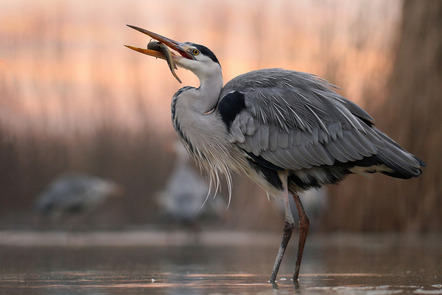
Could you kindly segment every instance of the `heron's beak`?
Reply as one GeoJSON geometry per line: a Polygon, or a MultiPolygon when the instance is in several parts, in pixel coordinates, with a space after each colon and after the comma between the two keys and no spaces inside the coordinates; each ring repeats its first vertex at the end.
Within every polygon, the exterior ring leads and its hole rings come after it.
{"type": "Polygon", "coordinates": [[[128,45],[123,45],[126,47],[135,51],[151,56],[158,58],[165,59],[165,55],[162,52],[154,50],[146,49],[135,47],[128,45]]]}
{"type": "MultiPolygon", "coordinates": [[[[126,25],[129,27],[145,34],[169,47],[171,49],[176,51],[183,57],[189,59],[194,59],[192,55],[186,52],[187,47],[185,44],[178,42],[168,38],[147,30],[131,25],[126,25]]],[[[165,59],[165,56],[161,52],[154,50],[139,48],[131,46],[125,45],[127,47],[131,49],[141,53],[159,58],[165,59]]]]}
{"type": "Polygon", "coordinates": [[[159,42],[150,42],[147,47],[147,49],[141,48],[125,45],[127,47],[135,51],[151,56],[158,58],[165,59],[168,63],[171,72],[177,80],[181,83],[181,81],[174,71],[176,68],[175,62],[179,62],[180,58],[194,59],[192,55],[191,55],[186,51],[188,47],[184,44],[173,40],[150,31],[131,25],[126,25],[132,28],[149,36],[158,41],[159,42]],[[179,56],[169,51],[168,48],[174,50],[182,56],[179,56]]]}

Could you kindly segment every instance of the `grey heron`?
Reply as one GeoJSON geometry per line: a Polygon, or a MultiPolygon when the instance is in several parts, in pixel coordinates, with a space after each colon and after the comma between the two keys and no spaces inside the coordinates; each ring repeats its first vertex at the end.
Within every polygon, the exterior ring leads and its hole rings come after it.
{"type": "Polygon", "coordinates": [[[299,215],[299,239],[293,280],[297,283],[305,243],[309,228],[309,220],[297,193],[310,188],[337,183],[350,173],[372,173],[379,172],[389,176],[405,179],[419,176],[424,163],[401,147],[384,133],[375,127],[373,118],[360,107],[338,94],[328,82],[311,74],[281,69],[263,69],[240,75],[223,85],[221,65],[214,53],[205,46],[189,42],[181,43],[144,29],[129,25],[128,26],[153,38],[157,44],[146,49],[125,45],[141,53],[167,60],[172,73],[176,66],[192,71],[199,79],[200,87],[183,87],[173,96],[171,106],[173,126],[189,152],[218,185],[220,174],[224,174],[230,189],[230,171],[244,172],[269,194],[283,199],[285,206],[285,220],[282,239],[269,280],[274,283],[285,251],[295,225],[289,204],[290,194],[294,199],[299,215]]]}
{"type": "Polygon", "coordinates": [[[117,196],[122,194],[123,188],[113,181],[81,173],[69,172],[61,175],[54,179],[44,190],[38,197],[35,203],[35,209],[44,214],[49,215],[55,218],[68,214],[92,210],[102,204],[112,196],[117,196]]]}

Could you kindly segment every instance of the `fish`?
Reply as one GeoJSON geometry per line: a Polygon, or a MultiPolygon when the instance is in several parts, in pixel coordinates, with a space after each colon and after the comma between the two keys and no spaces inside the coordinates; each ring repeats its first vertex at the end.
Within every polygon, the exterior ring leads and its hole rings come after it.
{"type": "Polygon", "coordinates": [[[157,41],[150,41],[147,45],[147,49],[156,51],[160,52],[165,55],[165,60],[167,61],[169,68],[173,76],[177,79],[179,83],[183,83],[182,82],[174,70],[178,68],[177,67],[173,60],[172,54],[168,47],[162,43],[157,41]]]}

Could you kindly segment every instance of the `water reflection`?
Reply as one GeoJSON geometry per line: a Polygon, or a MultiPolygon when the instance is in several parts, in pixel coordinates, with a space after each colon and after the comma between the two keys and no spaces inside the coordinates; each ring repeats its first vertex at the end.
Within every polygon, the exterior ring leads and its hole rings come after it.
{"type": "Polygon", "coordinates": [[[0,294],[7,294],[159,294],[361,294],[397,294],[401,293],[426,294],[442,294],[441,285],[441,265],[440,237],[416,240],[408,239],[390,239],[364,236],[356,237],[339,237],[327,235],[322,237],[312,237],[305,257],[299,284],[296,289],[291,280],[291,273],[295,258],[294,251],[288,252],[282,266],[277,282],[278,289],[273,289],[268,280],[277,246],[257,245],[227,246],[202,245],[129,247],[91,246],[72,247],[68,246],[51,247],[19,246],[0,246],[0,294]]]}

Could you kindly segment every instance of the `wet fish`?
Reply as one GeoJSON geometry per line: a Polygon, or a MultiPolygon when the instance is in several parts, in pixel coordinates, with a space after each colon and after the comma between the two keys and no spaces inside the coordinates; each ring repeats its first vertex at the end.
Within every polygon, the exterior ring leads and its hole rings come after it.
{"type": "Polygon", "coordinates": [[[178,81],[178,82],[182,83],[182,82],[175,72],[175,69],[177,69],[177,67],[174,62],[172,56],[172,54],[167,46],[160,42],[156,41],[152,41],[148,43],[147,48],[148,49],[158,51],[164,54],[166,60],[168,64],[170,70],[173,75],[178,81]]]}

